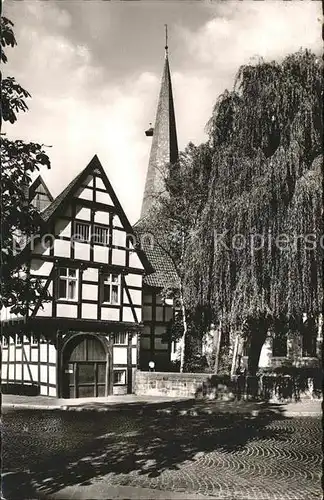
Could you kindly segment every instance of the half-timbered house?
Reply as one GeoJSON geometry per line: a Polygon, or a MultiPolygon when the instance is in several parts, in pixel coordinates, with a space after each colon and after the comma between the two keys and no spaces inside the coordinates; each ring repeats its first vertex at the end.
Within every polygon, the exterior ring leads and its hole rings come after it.
{"type": "Polygon", "coordinates": [[[43,226],[39,235],[34,235],[22,251],[20,257],[28,259],[30,275],[39,277],[44,285],[42,294],[24,317],[15,316],[5,309],[1,310],[2,344],[2,384],[34,385],[39,388],[40,394],[61,397],[83,397],[130,393],[133,389],[134,375],[138,362],[139,336],[142,327],[142,281],[144,273],[150,274],[153,270],[143,251],[137,248],[133,230],[124,212],[97,156],[95,156],[84,170],[53,200],[42,179],[37,179],[30,189],[30,200],[40,208],[43,226]]]}

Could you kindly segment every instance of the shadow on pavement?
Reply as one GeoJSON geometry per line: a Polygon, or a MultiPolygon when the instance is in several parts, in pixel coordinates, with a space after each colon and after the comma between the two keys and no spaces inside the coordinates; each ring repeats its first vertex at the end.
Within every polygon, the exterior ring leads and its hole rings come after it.
{"type": "MultiPolygon", "coordinates": [[[[270,404],[262,404],[263,411],[256,417],[251,413],[262,405],[253,403],[236,403],[238,414],[222,413],[220,403],[204,402],[181,401],[147,405],[139,404],[115,405],[111,411],[103,413],[91,411],[87,412],[39,412],[13,412],[3,416],[3,493],[6,500],[36,498],[45,498],[67,486],[85,485],[108,474],[116,475],[133,473],[151,478],[158,477],[164,470],[175,470],[186,461],[193,461],[198,453],[207,453],[215,450],[229,452],[241,449],[250,441],[262,438],[269,438],[278,440],[287,439],[287,430],[280,431],[267,428],[271,421],[284,418],[280,405],[270,404]],[[158,413],[157,410],[165,410],[176,411],[188,409],[209,409],[214,409],[214,413],[204,414],[194,417],[186,415],[158,413]]],[[[223,408],[228,408],[229,403],[223,403],[223,408]]],[[[99,406],[94,402],[92,406],[99,406]]]]}

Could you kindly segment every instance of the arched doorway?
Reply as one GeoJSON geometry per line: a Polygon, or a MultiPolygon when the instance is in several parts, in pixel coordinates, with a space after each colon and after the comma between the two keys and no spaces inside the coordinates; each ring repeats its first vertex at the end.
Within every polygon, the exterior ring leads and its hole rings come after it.
{"type": "Polygon", "coordinates": [[[83,335],[76,335],[69,340],[63,349],[63,398],[99,397],[107,395],[108,363],[108,353],[102,340],[93,335],[81,334],[83,335]]]}

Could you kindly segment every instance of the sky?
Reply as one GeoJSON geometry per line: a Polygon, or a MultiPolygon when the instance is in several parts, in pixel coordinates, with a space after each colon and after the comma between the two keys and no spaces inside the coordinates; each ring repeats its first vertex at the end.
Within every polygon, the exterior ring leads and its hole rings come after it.
{"type": "Polygon", "coordinates": [[[260,56],[267,60],[279,60],[302,47],[321,54],[321,2],[304,0],[218,1],[155,0],[134,2],[91,0],[25,1],[4,0],[3,14],[14,22],[17,47],[7,49],[8,62],[3,69],[4,76],[13,76],[33,97],[28,101],[29,111],[20,115],[17,123],[3,127],[8,138],[28,140],[51,146],[48,151],[51,161],[51,170],[40,171],[54,197],[86,166],[93,156],[97,154],[131,223],[135,222],[139,217],[151,142],[144,132],[154,122],[164,58],[164,24],[168,23],[169,41],[169,58],[173,88],[179,147],[183,150],[190,140],[196,144],[206,141],[205,127],[217,98],[226,88],[231,90],[238,68],[260,56]]]}

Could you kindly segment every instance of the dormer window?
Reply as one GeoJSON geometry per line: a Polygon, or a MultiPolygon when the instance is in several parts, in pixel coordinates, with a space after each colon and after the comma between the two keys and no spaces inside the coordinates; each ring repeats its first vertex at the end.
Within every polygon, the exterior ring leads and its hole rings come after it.
{"type": "Polygon", "coordinates": [[[103,303],[113,305],[119,305],[121,300],[121,278],[119,274],[110,273],[112,274],[105,274],[103,277],[103,303]]]}
{"type": "Polygon", "coordinates": [[[78,273],[77,269],[71,268],[59,268],[59,272],[58,295],[58,299],[73,300],[77,300],[78,278],[78,273]]]}

